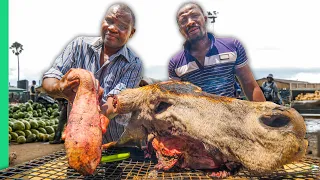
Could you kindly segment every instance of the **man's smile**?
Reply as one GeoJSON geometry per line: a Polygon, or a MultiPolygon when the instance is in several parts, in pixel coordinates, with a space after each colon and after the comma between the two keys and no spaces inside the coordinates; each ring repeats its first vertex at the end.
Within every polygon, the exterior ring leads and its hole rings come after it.
{"type": "Polygon", "coordinates": [[[115,35],[110,33],[106,33],[105,36],[106,38],[111,40],[113,39],[117,39],[119,38],[115,35]]]}

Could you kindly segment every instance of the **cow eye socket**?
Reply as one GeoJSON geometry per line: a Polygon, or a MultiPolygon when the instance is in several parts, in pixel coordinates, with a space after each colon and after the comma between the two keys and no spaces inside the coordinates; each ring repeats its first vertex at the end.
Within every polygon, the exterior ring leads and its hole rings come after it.
{"type": "Polygon", "coordinates": [[[165,102],[161,101],[155,109],[155,113],[158,114],[163,112],[169,108],[171,105],[172,107],[172,104],[165,102]]]}
{"type": "Polygon", "coordinates": [[[290,119],[288,117],[279,115],[274,115],[270,116],[266,116],[260,117],[260,121],[264,124],[270,127],[273,127],[278,128],[283,127],[289,124],[290,123],[290,119]]]}

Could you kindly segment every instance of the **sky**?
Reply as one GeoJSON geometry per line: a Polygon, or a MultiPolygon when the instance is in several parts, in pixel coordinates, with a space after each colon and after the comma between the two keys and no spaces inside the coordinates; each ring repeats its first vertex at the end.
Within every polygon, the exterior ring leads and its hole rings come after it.
{"type": "MultiPolygon", "coordinates": [[[[208,30],[219,37],[235,37],[244,45],[252,69],[256,78],[262,78],[273,71],[274,77],[320,83],[320,59],[319,55],[320,29],[318,17],[320,17],[319,4],[317,0],[210,0],[206,1],[197,1],[203,7],[205,12],[210,11],[218,11],[218,17],[215,24],[208,23],[208,30]]],[[[17,77],[17,58],[9,48],[16,41],[23,45],[24,50],[20,55],[20,79],[27,79],[31,85],[31,80],[40,80],[43,73],[49,69],[55,59],[69,42],[77,36],[99,36],[101,23],[108,7],[118,1],[92,0],[23,0],[9,0],[9,42],[8,47],[9,57],[9,77],[10,85],[16,85],[17,77]]],[[[167,65],[171,57],[182,48],[184,40],[178,29],[175,18],[177,9],[184,1],[178,0],[172,1],[146,0],[122,0],[121,2],[127,3],[135,13],[137,30],[133,37],[129,41],[129,45],[142,60],[144,67],[144,75],[152,78],[167,79],[167,65]]]]}

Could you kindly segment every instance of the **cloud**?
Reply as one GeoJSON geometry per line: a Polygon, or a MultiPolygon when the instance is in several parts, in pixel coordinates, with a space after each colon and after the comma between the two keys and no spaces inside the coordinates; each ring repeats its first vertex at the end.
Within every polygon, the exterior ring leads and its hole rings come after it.
{"type": "Polygon", "coordinates": [[[15,76],[13,75],[17,73],[16,71],[16,68],[9,68],[9,77],[11,76],[15,76]]]}
{"type": "Polygon", "coordinates": [[[277,47],[265,46],[267,47],[259,47],[254,49],[254,50],[259,51],[271,51],[269,50],[273,51],[277,51],[282,49],[277,47]]]}
{"type": "Polygon", "coordinates": [[[318,73],[309,73],[301,72],[303,73],[298,73],[287,79],[302,81],[306,81],[312,83],[320,83],[320,72],[318,73]]]}
{"type": "Polygon", "coordinates": [[[167,68],[166,66],[152,66],[150,67],[146,67],[144,71],[144,74],[143,75],[147,77],[156,79],[161,80],[166,80],[168,79],[168,75],[167,68]]]}

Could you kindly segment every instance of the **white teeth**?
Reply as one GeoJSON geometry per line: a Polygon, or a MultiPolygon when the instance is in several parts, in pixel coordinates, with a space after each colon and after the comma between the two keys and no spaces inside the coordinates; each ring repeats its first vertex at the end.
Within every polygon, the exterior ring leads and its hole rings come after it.
{"type": "Polygon", "coordinates": [[[199,28],[192,28],[188,30],[188,32],[192,32],[198,29],[199,28]]]}

